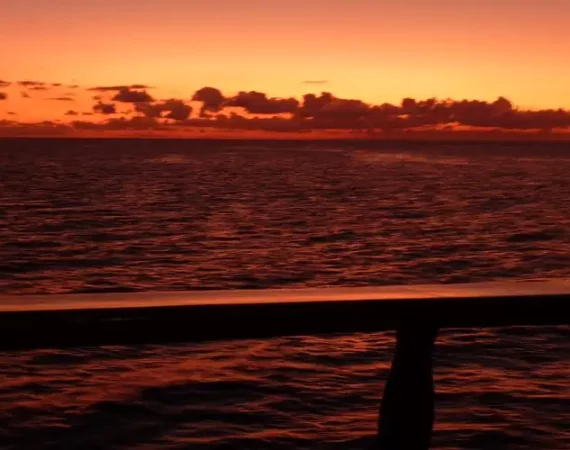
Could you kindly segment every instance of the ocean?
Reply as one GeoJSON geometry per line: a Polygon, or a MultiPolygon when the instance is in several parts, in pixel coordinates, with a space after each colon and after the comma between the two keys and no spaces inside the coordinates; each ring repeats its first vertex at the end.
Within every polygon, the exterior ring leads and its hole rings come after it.
{"type": "MultiPolygon", "coordinates": [[[[515,279],[553,279],[570,276],[570,143],[492,143],[329,141],[279,141],[22,139],[0,141],[0,294],[62,294],[217,289],[254,289],[470,282],[515,279]]],[[[393,350],[392,332],[341,336],[293,338],[192,345],[118,347],[0,353],[0,449],[365,449],[375,433],[377,411],[393,350]]],[[[435,353],[436,415],[433,449],[570,449],[570,327],[514,327],[498,329],[442,330],[435,353]]]]}

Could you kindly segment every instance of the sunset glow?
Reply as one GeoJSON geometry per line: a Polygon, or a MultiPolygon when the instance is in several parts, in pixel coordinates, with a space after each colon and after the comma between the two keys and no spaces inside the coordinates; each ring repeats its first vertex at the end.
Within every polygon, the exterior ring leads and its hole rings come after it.
{"type": "MultiPolygon", "coordinates": [[[[304,95],[331,92],[335,99],[354,101],[334,108],[359,108],[354,100],[370,106],[388,104],[400,107],[405,97],[420,101],[430,99],[476,100],[490,104],[502,96],[522,111],[559,110],[543,113],[540,118],[499,120],[483,124],[454,121],[454,114],[443,115],[444,122],[414,120],[396,127],[400,130],[424,127],[449,131],[458,127],[504,129],[508,134],[532,131],[565,136],[570,122],[570,63],[567,56],[570,52],[570,3],[565,0],[546,0],[539,2],[520,0],[433,0],[372,1],[368,0],[291,1],[221,0],[215,2],[171,0],[161,2],[128,0],[91,2],[23,0],[3,7],[0,16],[0,51],[3,61],[0,71],[0,135],[77,135],[130,134],[175,136],[264,135],[323,137],[366,135],[384,137],[395,135],[393,129],[386,133],[385,118],[379,121],[363,113],[359,124],[353,111],[343,110],[343,120],[350,116],[350,123],[325,125],[313,123],[274,125],[263,123],[213,125],[199,119],[203,103],[191,100],[199,89],[210,86],[218,89],[229,103],[240,92],[260,92],[273,99],[298,99],[302,108],[304,95]],[[144,85],[133,91],[149,93],[153,101],[138,102],[117,100],[117,90],[91,90],[96,87],[144,85]],[[178,101],[176,114],[167,108],[149,114],[148,105],[164,105],[166,101],[178,101]],[[184,120],[183,104],[193,109],[184,120]],[[95,107],[100,101],[109,107],[95,107]]],[[[226,102],[206,120],[215,120],[215,114],[242,115],[246,121],[252,119],[251,111],[239,105],[230,113],[226,102]]],[[[298,110],[290,109],[280,120],[299,118],[298,110]]],[[[275,115],[273,110],[256,115],[264,122],[275,115]]],[[[398,110],[391,116],[398,117],[407,112],[398,110]]]]}

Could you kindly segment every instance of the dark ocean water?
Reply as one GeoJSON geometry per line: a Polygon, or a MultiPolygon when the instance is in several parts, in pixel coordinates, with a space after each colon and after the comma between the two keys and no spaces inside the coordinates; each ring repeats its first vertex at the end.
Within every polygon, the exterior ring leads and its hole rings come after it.
{"type": "MultiPolygon", "coordinates": [[[[569,144],[459,144],[308,142],[0,140],[0,292],[11,294],[374,285],[569,277],[570,273],[570,148],[569,144]]],[[[375,429],[376,412],[392,352],[392,334],[382,333],[326,338],[295,338],[201,345],[128,347],[64,351],[41,351],[0,354],[0,448],[243,449],[365,449],[375,429]]],[[[436,351],[437,416],[434,449],[570,449],[570,327],[443,331],[436,351]]]]}

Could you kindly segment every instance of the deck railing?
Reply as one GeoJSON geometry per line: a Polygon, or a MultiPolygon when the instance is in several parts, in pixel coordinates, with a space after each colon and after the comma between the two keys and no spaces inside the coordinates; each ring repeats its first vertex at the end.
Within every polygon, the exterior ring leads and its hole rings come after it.
{"type": "Polygon", "coordinates": [[[89,346],[196,342],[303,335],[316,335],[397,330],[396,354],[384,393],[375,448],[386,450],[400,449],[417,450],[429,448],[433,419],[434,396],[431,353],[437,330],[443,327],[459,328],[522,325],[570,325],[570,280],[463,284],[401,286],[354,288],[294,289],[113,294],[91,294],[48,296],[0,296],[0,351],[89,346]]]}

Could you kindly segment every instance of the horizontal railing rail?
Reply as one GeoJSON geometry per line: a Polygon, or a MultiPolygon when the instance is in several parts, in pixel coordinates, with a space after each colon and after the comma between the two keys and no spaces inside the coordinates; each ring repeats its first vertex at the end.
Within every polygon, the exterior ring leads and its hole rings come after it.
{"type": "Polygon", "coordinates": [[[570,280],[530,281],[464,284],[401,286],[353,288],[291,289],[229,291],[199,291],[160,293],[136,293],[20,296],[0,296],[0,351],[58,347],[173,343],[262,338],[301,335],[321,335],[341,333],[371,332],[395,329],[404,323],[423,322],[455,328],[521,325],[553,325],[570,323],[570,317],[566,311],[570,305],[570,280]]]}

